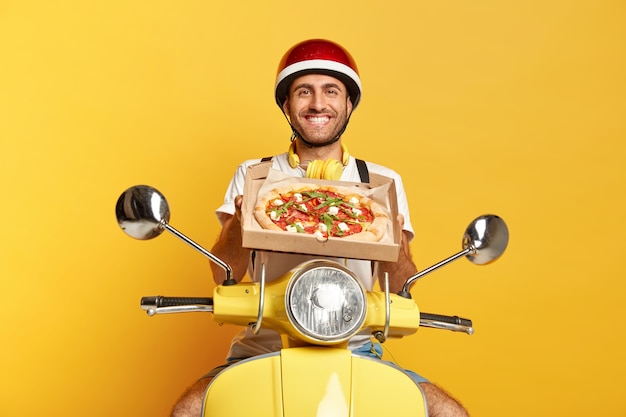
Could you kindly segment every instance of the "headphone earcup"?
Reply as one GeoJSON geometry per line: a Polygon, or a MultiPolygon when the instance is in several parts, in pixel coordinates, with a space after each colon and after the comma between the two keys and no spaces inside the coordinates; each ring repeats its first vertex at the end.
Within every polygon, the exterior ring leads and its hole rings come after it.
{"type": "Polygon", "coordinates": [[[308,163],[307,167],[306,174],[305,174],[307,178],[320,179],[322,174],[323,162],[324,161],[317,160],[313,160],[308,163]]]}
{"type": "Polygon", "coordinates": [[[322,173],[322,178],[330,180],[339,180],[343,171],[343,165],[340,161],[332,159],[328,159],[330,160],[325,161],[322,173]]]}
{"type": "Polygon", "coordinates": [[[306,174],[307,178],[321,179],[334,180],[339,180],[343,171],[343,164],[337,160],[333,159],[323,160],[325,161],[317,160],[310,161],[307,167],[306,174]]]}

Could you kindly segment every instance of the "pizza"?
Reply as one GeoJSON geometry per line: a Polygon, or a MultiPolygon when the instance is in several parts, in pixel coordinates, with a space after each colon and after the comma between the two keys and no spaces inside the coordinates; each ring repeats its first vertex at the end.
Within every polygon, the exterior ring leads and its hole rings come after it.
{"type": "Polygon", "coordinates": [[[274,189],[266,193],[259,198],[254,210],[254,215],[260,226],[264,229],[309,234],[314,236],[319,240],[325,240],[331,237],[367,241],[378,241],[385,235],[388,225],[388,214],[382,206],[355,188],[313,184],[305,184],[299,183],[284,186],[274,189]]]}

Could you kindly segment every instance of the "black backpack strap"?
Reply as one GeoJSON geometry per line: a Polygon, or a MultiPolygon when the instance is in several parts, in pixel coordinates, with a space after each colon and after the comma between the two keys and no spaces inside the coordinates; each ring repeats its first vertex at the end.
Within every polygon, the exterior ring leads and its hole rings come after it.
{"type": "Polygon", "coordinates": [[[361,182],[365,183],[369,183],[370,182],[369,173],[367,166],[364,160],[358,159],[356,159],[356,162],[359,173],[361,180],[361,182]]]}
{"type": "Polygon", "coordinates": [[[261,162],[266,162],[272,160],[273,157],[265,157],[261,159],[261,162]]]}

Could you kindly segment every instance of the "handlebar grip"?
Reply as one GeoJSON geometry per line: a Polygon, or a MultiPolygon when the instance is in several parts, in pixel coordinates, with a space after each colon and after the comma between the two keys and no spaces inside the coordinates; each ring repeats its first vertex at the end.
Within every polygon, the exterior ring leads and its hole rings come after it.
{"type": "Polygon", "coordinates": [[[472,327],[472,320],[463,318],[456,316],[450,316],[435,314],[420,312],[420,319],[426,320],[437,321],[451,324],[464,326],[468,327],[472,327]]]}
{"type": "Polygon", "coordinates": [[[143,297],[141,300],[141,307],[172,307],[176,306],[197,305],[202,305],[213,306],[213,299],[209,297],[174,297],[154,296],[149,297],[143,297]]]}

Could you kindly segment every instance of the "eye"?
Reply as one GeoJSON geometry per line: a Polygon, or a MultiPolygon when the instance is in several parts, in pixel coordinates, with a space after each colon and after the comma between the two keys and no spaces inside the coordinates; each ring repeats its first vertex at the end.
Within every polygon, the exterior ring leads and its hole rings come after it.
{"type": "Polygon", "coordinates": [[[297,91],[297,95],[300,96],[307,96],[311,94],[311,90],[302,88],[297,91]]]}

